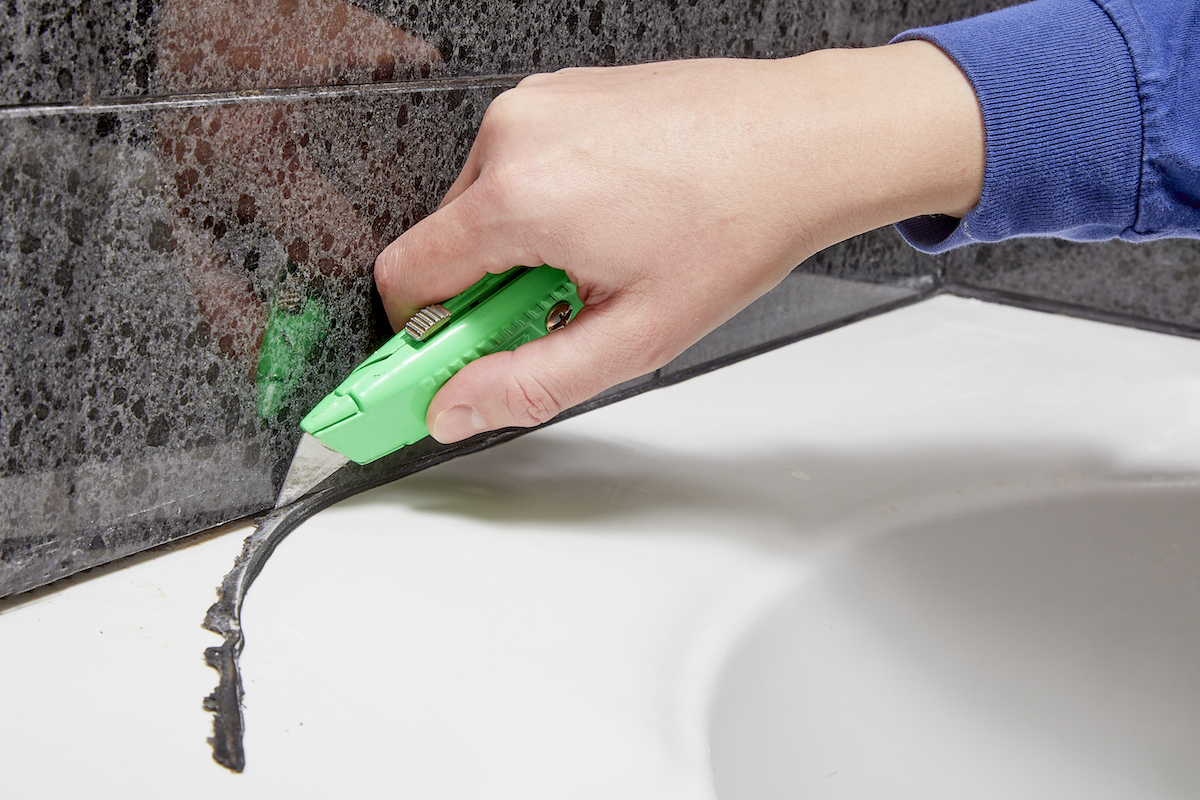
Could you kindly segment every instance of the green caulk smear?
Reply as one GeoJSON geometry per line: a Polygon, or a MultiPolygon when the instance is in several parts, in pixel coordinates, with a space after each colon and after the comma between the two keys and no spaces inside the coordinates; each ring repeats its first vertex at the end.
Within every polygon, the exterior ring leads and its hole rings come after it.
{"type": "Polygon", "coordinates": [[[257,412],[261,419],[274,419],[283,408],[301,380],[315,350],[327,333],[330,324],[322,302],[288,286],[292,282],[285,280],[273,299],[256,370],[257,412]]]}

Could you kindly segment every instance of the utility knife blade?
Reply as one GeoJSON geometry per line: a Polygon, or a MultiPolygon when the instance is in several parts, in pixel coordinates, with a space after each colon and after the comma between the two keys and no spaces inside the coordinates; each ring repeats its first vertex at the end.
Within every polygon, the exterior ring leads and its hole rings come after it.
{"type": "Polygon", "coordinates": [[[425,418],[433,396],[446,381],[468,363],[487,354],[510,350],[565,326],[582,307],[575,287],[561,270],[544,265],[536,268],[518,267],[501,274],[490,274],[457,296],[419,311],[401,331],[366,359],[300,422],[304,433],[278,496],[276,509],[303,497],[350,461],[365,465],[429,436],[425,418]]]}

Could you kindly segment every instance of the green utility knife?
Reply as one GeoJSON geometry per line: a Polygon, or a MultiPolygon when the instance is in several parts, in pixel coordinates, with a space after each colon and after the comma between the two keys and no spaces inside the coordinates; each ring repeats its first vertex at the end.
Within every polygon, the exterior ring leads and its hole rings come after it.
{"type": "Polygon", "coordinates": [[[308,493],[349,461],[365,465],[427,436],[426,414],[434,394],[449,378],[471,361],[491,353],[510,350],[565,326],[582,307],[575,288],[564,272],[547,266],[534,268],[518,267],[498,275],[488,275],[456,297],[420,310],[403,329],[355,369],[301,421],[303,435],[280,492],[275,508],[286,505],[308,493]]]}

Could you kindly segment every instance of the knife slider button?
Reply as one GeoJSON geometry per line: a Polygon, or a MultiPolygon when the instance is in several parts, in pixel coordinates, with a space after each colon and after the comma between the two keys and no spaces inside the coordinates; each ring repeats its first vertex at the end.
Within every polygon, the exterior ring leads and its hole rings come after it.
{"type": "Polygon", "coordinates": [[[435,304],[423,308],[419,311],[406,323],[404,330],[409,336],[418,341],[423,341],[443,326],[451,317],[450,313],[443,305],[435,304]]]}

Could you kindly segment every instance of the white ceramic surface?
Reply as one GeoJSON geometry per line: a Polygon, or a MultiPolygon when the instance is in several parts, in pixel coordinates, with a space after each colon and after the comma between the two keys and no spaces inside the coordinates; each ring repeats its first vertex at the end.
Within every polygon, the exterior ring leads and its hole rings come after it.
{"type": "Polygon", "coordinates": [[[354,498],[313,518],[279,547],[244,606],[247,772],[234,776],[211,761],[204,741],[211,719],[199,706],[215,680],[200,654],[215,638],[198,625],[246,530],[234,530],[0,606],[5,696],[0,756],[8,796],[550,798],[1188,798],[1200,795],[1197,750],[1200,551],[1200,342],[944,297],[805,341],[674,387],[632,399],[354,498]]]}

